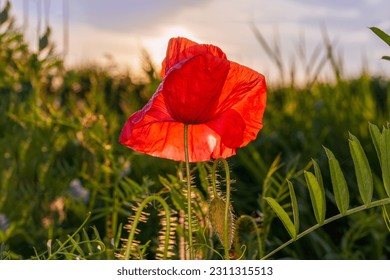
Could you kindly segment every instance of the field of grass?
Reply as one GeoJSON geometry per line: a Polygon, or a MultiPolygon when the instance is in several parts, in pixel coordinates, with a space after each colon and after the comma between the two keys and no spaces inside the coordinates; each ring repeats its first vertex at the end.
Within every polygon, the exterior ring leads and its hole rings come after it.
{"type": "MultiPolygon", "coordinates": [[[[1,20],[0,30],[0,259],[114,259],[123,257],[126,246],[132,249],[129,257],[151,259],[162,257],[175,259],[184,258],[187,253],[184,216],[186,199],[183,164],[137,153],[120,145],[118,139],[121,128],[132,113],[143,107],[159,85],[159,75],[150,63],[145,72],[148,81],[136,82],[127,74],[115,74],[108,69],[97,66],[88,66],[66,70],[61,59],[43,36],[39,52],[31,52],[19,30],[8,20],[1,20]],[[140,221],[132,242],[129,233],[134,227],[136,221],[140,221]],[[164,239],[167,235],[170,245],[164,247],[164,239]],[[150,197],[150,203],[142,203],[150,197]]],[[[265,197],[273,197],[291,218],[295,208],[290,201],[289,180],[293,184],[299,210],[299,233],[317,224],[305,178],[306,171],[314,172],[312,158],[321,170],[326,204],[326,218],[339,214],[334,192],[325,147],[331,150],[338,160],[348,186],[350,209],[366,204],[362,199],[356,177],[356,169],[349,145],[350,133],[357,137],[366,154],[373,180],[373,201],[389,198],[384,187],[383,172],[370,131],[369,122],[381,128],[387,126],[390,119],[390,81],[388,77],[374,77],[365,72],[354,78],[345,79],[334,63],[335,82],[313,82],[304,86],[288,85],[273,85],[268,88],[267,106],[263,120],[264,126],[257,139],[228,159],[233,188],[231,200],[236,219],[230,258],[260,259],[291,238],[265,197]]],[[[316,229],[274,254],[269,258],[318,259],[388,259],[390,255],[390,231],[388,213],[384,207],[368,207],[316,229]]],[[[194,234],[196,257],[203,259],[219,259],[223,253],[223,246],[211,229],[207,209],[211,197],[209,189],[212,161],[190,165],[195,186],[193,204],[196,230],[194,234]]],[[[330,49],[324,62],[332,64],[332,54],[330,49]]],[[[219,175],[223,186],[224,170],[220,169],[219,175]]]]}

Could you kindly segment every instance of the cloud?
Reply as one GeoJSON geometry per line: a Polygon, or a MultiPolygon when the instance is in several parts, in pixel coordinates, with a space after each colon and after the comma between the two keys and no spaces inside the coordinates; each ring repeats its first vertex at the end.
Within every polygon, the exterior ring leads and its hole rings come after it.
{"type": "MultiPolygon", "coordinates": [[[[294,60],[298,60],[297,49],[303,33],[306,46],[309,53],[318,45],[324,44],[321,29],[325,27],[331,40],[337,42],[337,51],[345,55],[345,67],[353,70],[361,69],[361,57],[366,52],[368,61],[374,60],[372,70],[382,63],[378,58],[377,53],[388,54],[387,47],[368,30],[367,26],[377,26],[387,31],[389,24],[387,13],[390,9],[390,0],[347,0],[343,1],[333,0],[326,1],[318,0],[273,0],[272,2],[256,0],[167,0],[163,1],[155,0],[111,0],[79,1],[69,0],[70,10],[70,44],[68,62],[81,63],[85,60],[102,60],[103,54],[111,54],[117,63],[138,67],[140,63],[141,48],[146,48],[150,53],[155,64],[159,66],[165,54],[167,43],[170,37],[183,36],[198,42],[218,45],[226,52],[229,58],[262,72],[267,72],[272,79],[278,79],[278,73],[275,66],[256,40],[250,26],[254,23],[270,44],[274,44],[274,38],[281,49],[283,60],[287,64],[294,60]]],[[[52,1],[50,7],[49,22],[53,29],[53,36],[60,46],[62,41],[62,1],[52,1]]],[[[35,35],[37,16],[35,6],[31,4],[30,11],[30,28],[35,35]]],[[[21,5],[22,1],[12,0],[19,9],[19,18],[23,18],[21,5]]],[[[29,36],[36,43],[36,36],[29,36]]],[[[37,3],[41,0],[36,0],[29,3],[37,3]]]]}
{"type": "Polygon", "coordinates": [[[198,1],[190,0],[172,0],[158,1],[148,0],[144,1],[134,0],[96,0],[94,1],[78,1],[77,4],[71,1],[71,16],[73,20],[87,25],[104,30],[110,30],[115,32],[134,33],[154,34],[162,27],[167,24],[184,10],[188,9],[192,6],[201,6],[207,1],[203,0],[198,1]]]}

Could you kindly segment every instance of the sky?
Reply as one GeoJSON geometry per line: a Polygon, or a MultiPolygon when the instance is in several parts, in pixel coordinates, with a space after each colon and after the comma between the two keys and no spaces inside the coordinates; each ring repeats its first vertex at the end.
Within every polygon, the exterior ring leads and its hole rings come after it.
{"type": "MultiPolygon", "coordinates": [[[[21,26],[32,46],[36,45],[38,33],[42,34],[47,24],[52,28],[54,41],[58,52],[66,51],[65,61],[68,66],[75,66],[87,63],[115,64],[119,69],[130,69],[132,73],[137,73],[142,66],[142,56],[145,49],[150,56],[153,63],[159,69],[165,54],[169,38],[181,36],[197,42],[217,45],[226,53],[229,59],[252,68],[266,75],[268,80],[278,83],[281,79],[288,80],[288,74],[292,68],[298,80],[305,80],[314,70],[325,53],[325,38],[332,43],[336,57],[341,60],[346,77],[351,77],[360,74],[363,68],[374,74],[390,75],[390,63],[380,59],[383,55],[390,55],[390,48],[373,34],[367,27],[376,26],[390,34],[390,1],[386,0],[272,0],[109,0],[10,0],[13,6],[12,13],[17,18],[17,25],[21,26]],[[275,63],[256,38],[254,29],[259,32],[273,51],[278,51],[284,70],[283,76],[275,63]],[[64,44],[64,29],[68,27],[68,44],[64,44]]],[[[332,78],[329,62],[321,72],[320,77],[324,79],[332,78]]],[[[0,5],[4,5],[6,0],[1,0],[0,5]]]]}

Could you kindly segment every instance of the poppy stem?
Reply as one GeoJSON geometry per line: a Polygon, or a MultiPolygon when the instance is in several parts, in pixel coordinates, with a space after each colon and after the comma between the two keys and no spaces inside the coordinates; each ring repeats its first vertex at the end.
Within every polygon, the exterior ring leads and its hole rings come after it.
{"type": "Polygon", "coordinates": [[[226,160],[224,159],[220,159],[224,166],[225,171],[226,189],[226,200],[224,216],[224,234],[223,239],[224,245],[225,259],[228,260],[230,259],[229,251],[230,247],[229,236],[229,227],[230,197],[230,173],[228,164],[226,160]]]}
{"type": "Polygon", "coordinates": [[[184,126],[184,148],[185,156],[186,170],[187,192],[187,208],[188,230],[188,238],[190,255],[190,259],[193,260],[194,258],[193,246],[192,233],[192,222],[191,191],[191,180],[189,159],[188,144],[188,126],[186,123],[184,126]]]}

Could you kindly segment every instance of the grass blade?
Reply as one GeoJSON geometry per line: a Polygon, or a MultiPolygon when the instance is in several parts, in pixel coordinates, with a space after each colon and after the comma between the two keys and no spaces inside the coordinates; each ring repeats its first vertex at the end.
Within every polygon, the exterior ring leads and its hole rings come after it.
{"type": "Polygon", "coordinates": [[[300,225],[299,220],[299,216],[298,205],[294,189],[293,185],[288,179],[287,181],[290,195],[291,199],[291,203],[293,215],[293,222],[295,227],[295,231],[298,235],[299,231],[299,227],[300,225]]]}
{"type": "Polygon", "coordinates": [[[324,222],[325,218],[326,208],[325,193],[323,187],[322,189],[320,185],[317,180],[317,179],[313,173],[306,171],[304,173],[310,196],[313,208],[316,220],[317,220],[318,224],[322,224],[324,222]]]}
{"type": "Polygon", "coordinates": [[[338,161],[330,150],[324,147],[326,154],[327,154],[330,172],[333,189],[335,198],[336,204],[341,214],[344,215],[349,207],[349,193],[346,181],[338,161]]]}
{"type": "Polygon", "coordinates": [[[276,200],[270,197],[266,197],[264,198],[279,218],[282,222],[292,239],[296,239],[297,235],[297,233],[294,225],[290,218],[286,212],[280,205],[276,200]]]}
{"type": "Polygon", "coordinates": [[[373,180],[371,171],[368,160],[364,151],[359,141],[355,136],[350,133],[349,136],[349,143],[350,153],[351,153],[355,168],[355,172],[357,180],[359,192],[364,204],[367,205],[371,202],[373,193],[373,180]]]}

